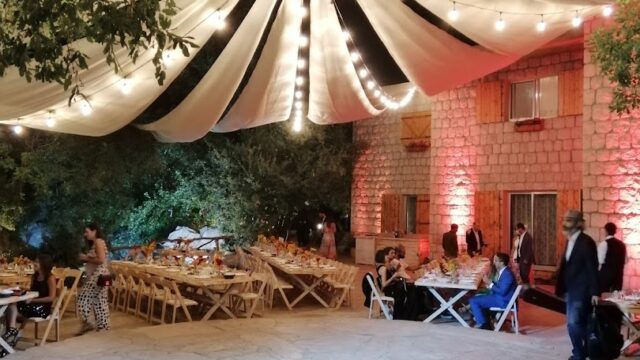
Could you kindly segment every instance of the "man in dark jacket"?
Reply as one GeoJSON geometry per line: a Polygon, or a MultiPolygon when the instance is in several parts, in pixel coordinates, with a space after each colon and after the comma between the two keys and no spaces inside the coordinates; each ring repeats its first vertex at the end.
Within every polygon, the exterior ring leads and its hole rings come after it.
{"type": "Polygon", "coordinates": [[[518,266],[521,279],[524,284],[530,284],[529,276],[534,262],[535,261],[533,239],[531,235],[522,223],[517,223],[516,228],[519,237],[514,252],[514,258],[518,266]]]}
{"type": "Polygon", "coordinates": [[[584,226],[583,214],[576,210],[568,210],[564,217],[563,224],[563,233],[567,238],[567,243],[561,257],[556,288],[556,295],[565,298],[566,304],[566,311],[567,327],[573,348],[570,360],[586,360],[587,326],[592,304],[596,304],[598,300],[598,292],[597,269],[598,265],[596,245],[593,239],[583,232],[584,226]]]}
{"type": "Polygon", "coordinates": [[[597,249],[598,253],[599,271],[599,280],[600,292],[611,292],[622,289],[623,281],[624,268],[626,260],[626,247],[624,243],[615,237],[617,229],[616,225],[610,222],[604,225],[607,236],[604,240],[599,243],[597,249]]]}
{"type": "Polygon", "coordinates": [[[443,234],[443,238],[442,243],[444,251],[445,257],[450,258],[456,258],[458,255],[458,247],[457,238],[458,224],[452,224],[450,231],[443,234]]]}
{"type": "Polygon", "coordinates": [[[474,221],[472,228],[467,231],[466,234],[467,251],[468,255],[473,257],[475,254],[482,255],[482,248],[486,246],[484,242],[482,232],[474,221]]]}

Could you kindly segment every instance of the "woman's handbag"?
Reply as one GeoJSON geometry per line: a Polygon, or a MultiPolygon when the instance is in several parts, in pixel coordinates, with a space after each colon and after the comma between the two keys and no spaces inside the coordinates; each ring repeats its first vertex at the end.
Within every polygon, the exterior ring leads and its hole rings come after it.
{"type": "Polygon", "coordinates": [[[105,276],[104,274],[98,276],[97,285],[103,287],[108,287],[112,285],[112,278],[111,274],[106,274],[105,276]]]}

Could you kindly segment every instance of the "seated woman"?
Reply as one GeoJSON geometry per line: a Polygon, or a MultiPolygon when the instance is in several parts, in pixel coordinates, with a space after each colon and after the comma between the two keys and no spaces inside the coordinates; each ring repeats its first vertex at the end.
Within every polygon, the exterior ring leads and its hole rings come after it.
{"type": "Polygon", "coordinates": [[[389,247],[376,252],[376,270],[378,274],[378,284],[385,295],[394,298],[394,319],[408,319],[407,314],[409,309],[413,306],[407,297],[407,284],[405,280],[397,270],[397,266],[394,261],[395,257],[395,249],[389,247]]]}
{"type": "Polygon", "coordinates": [[[51,257],[47,255],[41,254],[38,257],[30,291],[38,291],[38,297],[18,303],[13,303],[7,308],[6,324],[7,330],[2,339],[8,340],[13,346],[17,340],[18,330],[16,327],[16,322],[19,314],[23,318],[30,318],[34,317],[47,318],[51,312],[51,307],[56,295],[56,281],[55,276],[51,273],[53,266],[53,262],[51,257]]]}

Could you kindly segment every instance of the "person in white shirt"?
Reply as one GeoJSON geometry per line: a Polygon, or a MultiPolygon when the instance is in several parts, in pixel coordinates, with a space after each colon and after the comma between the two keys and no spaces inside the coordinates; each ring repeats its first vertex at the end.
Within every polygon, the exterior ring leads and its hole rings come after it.
{"type": "Polygon", "coordinates": [[[516,226],[516,230],[518,237],[514,246],[514,252],[513,256],[515,262],[518,266],[521,279],[523,284],[530,284],[530,274],[533,264],[535,261],[533,245],[533,239],[531,235],[527,230],[523,223],[518,223],[516,226]]]}
{"type": "Polygon", "coordinates": [[[623,283],[624,268],[626,260],[626,247],[624,243],[615,237],[617,226],[610,222],[604,225],[604,229],[607,235],[606,238],[599,243],[597,248],[598,264],[598,281],[600,289],[600,293],[618,291],[622,289],[623,283]]]}

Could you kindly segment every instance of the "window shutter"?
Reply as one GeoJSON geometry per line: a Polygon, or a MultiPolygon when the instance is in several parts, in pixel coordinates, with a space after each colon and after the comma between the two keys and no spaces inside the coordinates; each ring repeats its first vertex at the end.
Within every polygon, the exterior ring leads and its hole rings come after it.
{"type": "MultiPolygon", "coordinates": [[[[501,195],[500,191],[477,191],[475,194],[474,214],[475,214],[474,220],[482,232],[484,241],[489,247],[489,251],[484,251],[483,254],[490,254],[502,248],[500,239],[501,229],[501,207],[500,205],[501,195]]],[[[502,252],[509,252],[503,249],[502,252]]]]}
{"type": "Polygon", "coordinates": [[[565,249],[566,239],[562,232],[562,228],[563,218],[566,212],[571,209],[581,210],[582,208],[581,190],[562,190],[557,192],[557,227],[556,234],[557,244],[556,242],[557,259],[560,259],[565,249]]]}
{"type": "Polygon", "coordinates": [[[401,205],[402,195],[398,194],[382,194],[381,221],[381,233],[392,233],[397,230],[399,231],[402,230],[400,225],[401,215],[401,205]]]}
{"type": "Polygon", "coordinates": [[[564,71],[559,74],[559,81],[558,85],[559,91],[559,116],[581,115],[583,111],[583,70],[581,69],[564,71]]]}
{"type": "Polygon", "coordinates": [[[505,93],[508,86],[504,81],[492,81],[479,83],[476,88],[476,114],[479,124],[501,122],[505,120],[505,102],[507,97],[505,93]]]}
{"type": "Polygon", "coordinates": [[[430,226],[429,212],[430,210],[430,202],[429,195],[417,195],[416,228],[416,234],[429,234],[430,226]]]}
{"type": "Polygon", "coordinates": [[[420,112],[416,113],[411,113],[403,114],[401,120],[401,141],[405,147],[409,152],[419,152],[426,151],[426,149],[430,147],[431,133],[431,114],[428,112],[420,112]]]}

